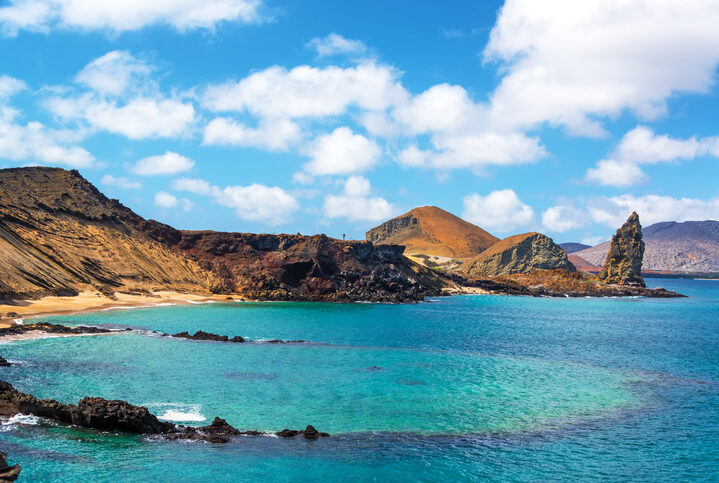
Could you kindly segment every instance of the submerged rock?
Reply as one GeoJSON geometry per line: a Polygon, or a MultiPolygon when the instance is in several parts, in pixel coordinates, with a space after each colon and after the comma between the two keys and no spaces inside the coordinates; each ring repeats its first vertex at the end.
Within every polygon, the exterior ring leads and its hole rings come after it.
{"type": "Polygon", "coordinates": [[[21,471],[21,467],[16,464],[12,466],[8,465],[6,458],[7,458],[7,454],[3,452],[0,452],[0,482],[6,482],[15,481],[18,477],[21,471]]]}
{"type": "MultiPolygon", "coordinates": [[[[73,327],[57,324],[55,324],[44,322],[24,325],[16,325],[5,328],[0,328],[0,337],[7,335],[14,335],[26,333],[32,331],[40,331],[48,333],[65,334],[71,335],[92,334],[108,333],[113,332],[112,330],[93,326],[81,326],[73,327]]],[[[132,329],[124,329],[128,330],[132,329]]]]}
{"type": "Polygon", "coordinates": [[[278,437],[287,438],[292,438],[298,436],[303,436],[307,439],[317,439],[320,437],[328,437],[330,434],[317,431],[315,427],[309,424],[304,430],[295,430],[285,429],[279,432],[275,433],[278,437]]]}
{"type": "Polygon", "coordinates": [[[633,212],[625,223],[620,227],[612,238],[609,251],[603,268],[599,275],[599,279],[605,283],[633,286],[646,287],[641,274],[645,244],[643,240],[642,229],[637,213],[633,212]]]}

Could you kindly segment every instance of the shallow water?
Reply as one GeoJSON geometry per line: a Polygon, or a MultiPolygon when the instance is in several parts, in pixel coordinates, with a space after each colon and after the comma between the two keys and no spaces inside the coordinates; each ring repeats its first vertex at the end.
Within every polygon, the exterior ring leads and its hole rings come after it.
{"type": "Polygon", "coordinates": [[[414,305],[279,303],[230,303],[113,311],[49,318],[53,322],[104,324],[171,333],[200,330],[253,339],[305,339],[310,345],[232,344],[171,339],[141,331],[116,336],[43,339],[0,345],[0,355],[19,364],[2,370],[2,376],[22,391],[71,403],[86,395],[125,399],[173,422],[201,425],[220,415],[238,428],[272,431],[312,424],[334,436],[316,441],[240,437],[227,445],[169,442],[55,426],[34,418],[7,422],[0,429],[0,447],[22,466],[27,480],[117,481],[118,475],[137,481],[270,479],[291,482],[313,478],[370,480],[567,480],[572,479],[711,480],[719,474],[719,350],[719,281],[649,280],[653,283],[691,295],[689,299],[554,299],[496,296],[448,297],[414,305]]]}

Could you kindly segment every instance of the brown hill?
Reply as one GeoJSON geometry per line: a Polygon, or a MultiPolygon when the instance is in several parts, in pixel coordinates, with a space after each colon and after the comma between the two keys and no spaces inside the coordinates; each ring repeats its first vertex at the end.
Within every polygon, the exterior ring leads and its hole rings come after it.
{"type": "Polygon", "coordinates": [[[414,209],[402,215],[388,221],[366,232],[366,240],[378,244],[391,244],[404,245],[406,254],[411,255],[419,253],[436,256],[461,259],[472,258],[496,243],[499,239],[480,228],[442,209],[432,206],[427,206],[414,209]]]}
{"type": "Polygon", "coordinates": [[[547,270],[554,269],[562,269],[574,271],[575,267],[568,260],[566,251],[554,243],[552,239],[540,233],[532,232],[523,234],[511,236],[496,243],[462,267],[462,272],[471,277],[475,277],[505,275],[530,272],[537,269],[547,270]]]}
{"type": "Polygon", "coordinates": [[[446,277],[414,263],[403,256],[403,246],[376,246],[368,242],[345,242],[324,236],[276,235],[180,231],[152,220],[145,220],[115,200],[108,199],[77,172],[54,168],[17,168],[0,170],[0,300],[37,297],[54,294],[71,295],[84,290],[98,290],[111,296],[113,291],[150,291],[159,290],[234,293],[256,299],[353,301],[358,300],[399,301],[421,300],[425,295],[435,295],[449,282],[446,277]]]}
{"type": "Polygon", "coordinates": [[[211,278],[210,274],[191,261],[152,239],[144,230],[155,222],[148,222],[118,202],[107,198],[75,171],[70,171],[54,168],[17,168],[0,170],[0,298],[19,297],[34,297],[52,294],[72,294],[79,290],[138,290],[173,289],[191,291],[204,290],[211,278]]]}
{"type": "Polygon", "coordinates": [[[601,266],[597,266],[592,264],[583,258],[579,256],[575,253],[570,253],[572,254],[568,254],[568,260],[579,270],[586,272],[593,273],[597,273],[601,270],[601,266]]]}

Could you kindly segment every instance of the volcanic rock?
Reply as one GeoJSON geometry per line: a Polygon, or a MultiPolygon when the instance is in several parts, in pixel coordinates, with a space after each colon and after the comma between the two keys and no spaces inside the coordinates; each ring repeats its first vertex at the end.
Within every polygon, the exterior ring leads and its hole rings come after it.
{"type": "Polygon", "coordinates": [[[642,229],[637,213],[633,212],[625,223],[620,227],[612,238],[610,247],[602,270],[599,274],[599,279],[608,284],[613,284],[646,287],[641,274],[645,245],[643,240],[642,229]]]}
{"type": "Polygon", "coordinates": [[[4,358],[0,356],[0,366],[8,367],[13,365],[4,358]]]}
{"type": "Polygon", "coordinates": [[[473,258],[499,240],[497,238],[480,228],[446,211],[434,206],[426,206],[417,208],[390,220],[366,232],[366,240],[376,244],[395,244],[405,246],[405,253],[409,255],[422,254],[453,258],[473,258]]]}
{"type": "Polygon", "coordinates": [[[22,468],[16,464],[10,467],[7,463],[7,454],[3,452],[0,452],[0,482],[8,482],[15,481],[18,477],[22,468]]]}
{"type": "Polygon", "coordinates": [[[533,232],[524,234],[512,236],[498,242],[462,267],[461,271],[469,277],[481,277],[525,273],[538,269],[548,270],[559,269],[574,271],[575,267],[568,260],[566,251],[554,243],[552,239],[540,233],[533,232]]]}

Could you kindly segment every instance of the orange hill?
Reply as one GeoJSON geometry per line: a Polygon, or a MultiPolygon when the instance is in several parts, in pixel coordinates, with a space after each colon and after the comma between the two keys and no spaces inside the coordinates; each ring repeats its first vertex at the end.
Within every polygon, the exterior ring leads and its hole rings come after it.
{"type": "Polygon", "coordinates": [[[376,244],[396,244],[406,246],[405,254],[409,255],[422,253],[429,255],[452,258],[470,258],[477,255],[498,241],[497,238],[480,228],[446,211],[434,206],[416,208],[381,225],[370,230],[366,234],[366,239],[376,244]]]}

